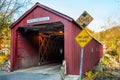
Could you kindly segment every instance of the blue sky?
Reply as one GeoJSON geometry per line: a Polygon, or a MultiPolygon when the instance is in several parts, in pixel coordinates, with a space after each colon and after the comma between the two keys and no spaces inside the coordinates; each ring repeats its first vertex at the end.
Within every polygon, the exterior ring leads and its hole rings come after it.
{"type": "Polygon", "coordinates": [[[57,11],[58,11],[71,17],[75,20],[85,11],[86,11],[94,18],[93,20],[88,26],[91,30],[96,31],[100,31],[102,26],[109,26],[110,24],[110,28],[111,26],[120,25],[120,0],[33,0],[33,3],[30,5],[32,6],[37,2],[38,2],[57,11]],[[110,22],[109,20],[110,18],[110,22]],[[109,24],[108,23],[109,21],[109,24]]]}

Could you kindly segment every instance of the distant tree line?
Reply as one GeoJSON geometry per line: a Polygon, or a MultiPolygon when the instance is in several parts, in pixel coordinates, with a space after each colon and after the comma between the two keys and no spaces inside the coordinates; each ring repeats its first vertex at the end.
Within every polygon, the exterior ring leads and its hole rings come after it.
{"type": "Polygon", "coordinates": [[[107,53],[113,56],[117,56],[116,57],[120,63],[120,26],[116,26],[114,27],[113,27],[103,31],[94,33],[94,36],[104,44],[106,45],[106,47],[107,53]]]}

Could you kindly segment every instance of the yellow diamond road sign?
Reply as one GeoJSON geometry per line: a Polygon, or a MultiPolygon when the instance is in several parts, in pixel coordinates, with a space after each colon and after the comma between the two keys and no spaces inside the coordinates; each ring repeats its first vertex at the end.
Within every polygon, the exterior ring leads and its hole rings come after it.
{"type": "Polygon", "coordinates": [[[93,19],[93,17],[85,11],[84,11],[81,16],[77,19],[78,24],[82,27],[85,28],[93,19]]]}
{"type": "Polygon", "coordinates": [[[75,39],[77,42],[82,48],[86,46],[87,43],[88,45],[88,43],[92,38],[87,31],[83,29],[76,37],[75,39]]]}

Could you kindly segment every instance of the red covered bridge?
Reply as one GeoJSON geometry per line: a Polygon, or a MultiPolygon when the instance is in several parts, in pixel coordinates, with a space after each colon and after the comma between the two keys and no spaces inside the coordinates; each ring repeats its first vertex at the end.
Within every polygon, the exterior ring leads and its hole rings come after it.
{"type": "MultiPolygon", "coordinates": [[[[80,62],[80,55],[81,49],[80,47],[75,40],[75,38],[82,29],[73,19],[67,16],[52,9],[38,3],[35,4],[35,5],[24,14],[10,27],[11,31],[11,58],[10,63],[11,63],[10,67],[10,71],[32,67],[45,64],[54,63],[62,63],[63,59],[64,60],[66,61],[67,69],[67,74],[77,75],[79,74],[80,62]]],[[[95,39],[93,37],[92,40],[86,45],[85,50],[83,64],[83,73],[84,73],[89,70],[98,63],[100,59],[103,55],[103,45],[95,39]]]]}

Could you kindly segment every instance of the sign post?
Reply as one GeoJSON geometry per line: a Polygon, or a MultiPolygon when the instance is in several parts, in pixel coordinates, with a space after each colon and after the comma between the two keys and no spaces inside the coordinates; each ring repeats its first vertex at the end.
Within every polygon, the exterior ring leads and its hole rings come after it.
{"type": "Polygon", "coordinates": [[[80,78],[79,79],[81,80],[82,76],[82,72],[83,60],[84,52],[84,48],[81,49],[81,53],[80,64],[80,78]]]}
{"type": "MultiPolygon", "coordinates": [[[[82,78],[82,72],[83,62],[84,52],[84,48],[86,45],[92,38],[88,32],[84,29],[76,36],[75,41],[76,39],[77,43],[81,46],[81,51],[80,55],[81,53],[80,58],[80,75],[79,80],[83,79],[82,78]]],[[[85,28],[93,19],[94,18],[90,15],[85,11],[84,11],[81,16],[77,19],[78,24],[83,28],[85,28]]]]}
{"type": "Polygon", "coordinates": [[[81,80],[82,76],[82,72],[83,60],[84,52],[84,48],[89,42],[92,38],[89,34],[84,28],[76,37],[75,39],[77,42],[82,48],[81,49],[80,62],[80,75],[79,79],[81,80]]]}

